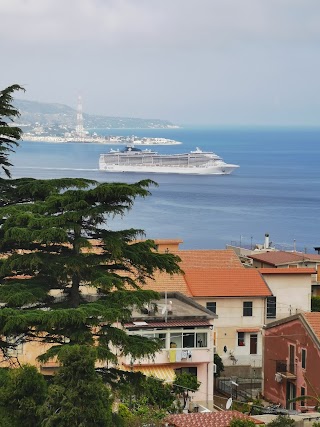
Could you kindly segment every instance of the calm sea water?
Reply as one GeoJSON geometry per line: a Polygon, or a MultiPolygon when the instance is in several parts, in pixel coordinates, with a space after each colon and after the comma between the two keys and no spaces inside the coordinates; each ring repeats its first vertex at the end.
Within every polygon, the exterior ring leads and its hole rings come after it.
{"type": "Polygon", "coordinates": [[[108,151],[112,146],[99,144],[22,142],[11,158],[13,165],[13,177],[29,176],[38,178],[83,177],[109,182],[115,181],[134,182],[147,177],[156,181],[160,186],[152,189],[152,196],[142,200],[137,200],[131,212],[122,219],[115,219],[109,225],[114,228],[143,228],[148,238],[181,238],[184,242],[181,248],[223,248],[231,242],[246,244],[263,243],[265,233],[269,232],[271,241],[284,249],[293,249],[294,244],[298,249],[314,252],[313,246],[320,245],[319,223],[320,217],[320,129],[191,129],[152,130],[99,130],[100,133],[116,135],[159,136],[179,140],[184,145],[157,147],[158,152],[175,152],[188,151],[197,147],[216,152],[227,162],[239,164],[240,168],[229,176],[193,176],[131,173],[109,174],[98,170],[99,153],[108,151]]]}

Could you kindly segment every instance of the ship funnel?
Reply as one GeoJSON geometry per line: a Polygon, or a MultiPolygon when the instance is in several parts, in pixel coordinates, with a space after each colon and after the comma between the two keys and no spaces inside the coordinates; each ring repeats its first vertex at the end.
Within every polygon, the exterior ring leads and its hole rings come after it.
{"type": "Polygon", "coordinates": [[[265,233],[264,248],[264,249],[268,249],[270,244],[269,238],[269,234],[267,233],[265,233]]]}

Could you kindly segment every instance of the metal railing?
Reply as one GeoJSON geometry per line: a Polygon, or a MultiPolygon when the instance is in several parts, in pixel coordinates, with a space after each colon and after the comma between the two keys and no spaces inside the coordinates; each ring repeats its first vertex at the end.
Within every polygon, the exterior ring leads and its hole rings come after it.
{"type": "Polygon", "coordinates": [[[247,401],[255,397],[261,390],[261,384],[262,380],[259,378],[231,378],[221,377],[216,379],[216,390],[225,395],[231,397],[236,400],[247,401]]]}
{"type": "Polygon", "coordinates": [[[294,375],[296,375],[296,364],[294,363],[288,363],[287,361],[283,360],[276,360],[276,372],[283,373],[290,373],[294,375]]]}

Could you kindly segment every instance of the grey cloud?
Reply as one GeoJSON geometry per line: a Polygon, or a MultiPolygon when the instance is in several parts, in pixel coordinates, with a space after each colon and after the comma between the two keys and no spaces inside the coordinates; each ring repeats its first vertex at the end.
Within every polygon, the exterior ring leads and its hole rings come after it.
{"type": "Polygon", "coordinates": [[[165,118],[176,122],[232,124],[251,123],[317,123],[320,115],[319,102],[316,97],[320,67],[319,43],[320,39],[320,0],[0,0],[0,39],[2,56],[6,58],[7,66],[1,70],[0,87],[17,82],[26,86],[26,98],[51,102],[61,102],[74,106],[79,92],[83,95],[84,107],[87,112],[117,115],[165,118]]]}
{"type": "Polygon", "coordinates": [[[279,42],[304,41],[319,39],[320,29],[318,24],[320,15],[320,3],[312,0],[165,0],[158,1],[152,0],[67,0],[2,0],[0,4],[0,12],[2,19],[0,35],[5,38],[10,34],[10,39],[17,42],[37,45],[58,43],[63,44],[86,40],[102,45],[113,47],[144,47],[165,48],[211,46],[222,47],[249,40],[264,41],[275,40],[279,42]],[[15,30],[12,34],[12,22],[15,22],[15,30]]]}

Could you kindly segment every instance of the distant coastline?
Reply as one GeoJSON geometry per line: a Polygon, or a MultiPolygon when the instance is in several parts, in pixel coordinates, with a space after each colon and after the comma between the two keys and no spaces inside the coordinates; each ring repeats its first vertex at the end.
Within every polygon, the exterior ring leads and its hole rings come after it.
{"type": "Polygon", "coordinates": [[[165,138],[151,137],[142,137],[142,138],[135,136],[109,136],[87,135],[79,136],[73,135],[69,137],[53,136],[33,135],[29,133],[25,133],[23,139],[32,142],[38,142],[61,143],[95,143],[111,145],[120,145],[129,144],[146,146],[159,145],[178,145],[183,143],[181,142],[170,139],[165,138]]]}

